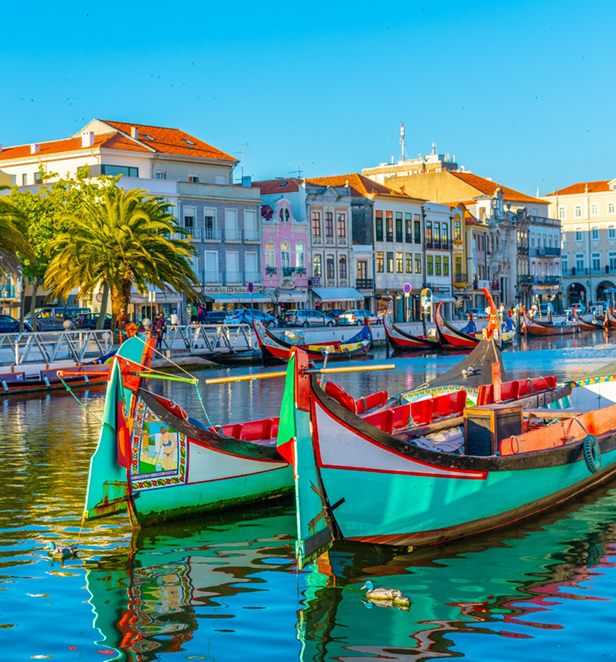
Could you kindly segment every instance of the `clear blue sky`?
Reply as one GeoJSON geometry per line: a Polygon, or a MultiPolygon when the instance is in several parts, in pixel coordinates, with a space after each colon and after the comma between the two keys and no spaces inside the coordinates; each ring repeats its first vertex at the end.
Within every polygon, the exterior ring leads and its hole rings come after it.
{"type": "Polygon", "coordinates": [[[616,2],[527,1],[505,2],[415,1],[382,3],[304,3],[206,2],[159,3],[5,3],[2,14],[0,112],[0,144],[11,145],[69,137],[93,117],[180,128],[237,157],[247,142],[244,172],[258,179],[289,175],[300,164],[305,176],[324,176],[357,171],[400,156],[399,126],[405,122],[407,154],[429,153],[432,141],[472,171],[529,194],[544,193],[580,181],[614,178],[616,82],[616,2]]]}

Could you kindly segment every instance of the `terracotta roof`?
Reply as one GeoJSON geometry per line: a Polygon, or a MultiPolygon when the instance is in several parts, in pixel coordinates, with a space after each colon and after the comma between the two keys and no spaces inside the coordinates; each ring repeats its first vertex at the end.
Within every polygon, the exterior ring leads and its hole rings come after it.
{"type": "MultiPolygon", "coordinates": [[[[31,152],[30,144],[11,147],[4,147],[0,153],[0,160],[20,159],[27,158],[31,156],[42,156],[65,152],[76,151],[82,149],[90,149],[90,147],[86,148],[82,148],[81,143],[81,137],[40,143],[40,151],[33,154],[31,152]]],[[[111,138],[118,135],[116,132],[95,136],[94,145],[100,146],[111,138]]]]}
{"type": "Polygon", "coordinates": [[[163,153],[231,161],[237,163],[237,159],[181,130],[156,126],[104,120],[100,121],[130,136],[132,126],[138,128],[138,139],[142,144],[152,148],[156,151],[163,153]]]}
{"type": "Polygon", "coordinates": [[[261,194],[265,195],[278,193],[281,194],[298,191],[300,186],[303,182],[303,180],[298,178],[290,178],[284,179],[278,179],[257,181],[253,181],[251,185],[253,187],[261,189],[261,194]]]}
{"type": "MultiPolygon", "coordinates": [[[[135,151],[150,153],[154,152],[198,157],[237,162],[235,158],[199,140],[180,130],[136,124],[99,120],[110,127],[109,133],[98,134],[94,136],[94,147],[135,151]],[[138,127],[138,140],[130,138],[130,131],[133,126],[138,127]]],[[[42,157],[59,153],[91,149],[91,147],[82,147],[81,136],[67,139],[40,143],[40,151],[32,155],[30,144],[12,147],[4,147],[0,153],[0,160],[20,159],[36,156],[42,157]]]]}
{"type": "Polygon", "coordinates": [[[498,188],[501,188],[503,192],[503,200],[513,202],[528,202],[541,203],[545,204],[545,201],[540,199],[531,197],[502,185],[474,174],[457,171],[449,171],[449,174],[461,180],[486,195],[493,196],[498,188]]]}
{"type": "Polygon", "coordinates": [[[365,197],[369,195],[390,196],[408,198],[413,197],[401,192],[400,192],[378,183],[364,176],[357,173],[352,174],[326,177],[311,178],[307,180],[311,184],[336,187],[344,186],[348,183],[352,192],[352,197],[365,197]]]}
{"type": "Polygon", "coordinates": [[[609,186],[609,180],[600,180],[602,181],[585,182],[577,183],[562,189],[558,190],[546,195],[545,197],[560,195],[567,195],[582,194],[586,192],[590,193],[605,192],[610,191],[609,186]]]}

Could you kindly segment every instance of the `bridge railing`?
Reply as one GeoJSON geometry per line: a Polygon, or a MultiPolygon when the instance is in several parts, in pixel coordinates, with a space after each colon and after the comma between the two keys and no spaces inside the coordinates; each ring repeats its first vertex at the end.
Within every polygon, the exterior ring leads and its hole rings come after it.
{"type": "Polygon", "coordinates": [[[167,325],[167,331],[162,342],[162,348],[172,350],[187,350],[192,353],[196,350],[204,351],[210,353],[245,351],[258,348],[252,327],[245,325],[212,325],[190,324],[188,325],[167,325]]]}

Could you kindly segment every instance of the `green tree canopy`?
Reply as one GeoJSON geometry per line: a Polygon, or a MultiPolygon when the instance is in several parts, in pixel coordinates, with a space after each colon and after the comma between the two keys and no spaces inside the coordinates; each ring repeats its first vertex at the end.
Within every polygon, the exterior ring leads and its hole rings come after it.
{"type": "Polygon", "coordinates": [[[20,265],[19,254],[26,256],[32,256],[32,251],[26,235],[26,217],[12,202],[7,196],[0,196],[0,275],[12,274],[17,276],[20,272],[20,265]]]}
{"type": "MultiPolygon", "coordinates": [[[[44,283],[46,288],[63,299],[75,288],[79,288],[79,296],[91,295],[94,289],[102,284],[111,292],[113,319],[130,303],[132,285],[143,295],[151,285],[164,290],[166,286],[192,297],[197,283],[189,258],[196,253],[189,240],[176,236],[186,234],[177,224],[174,216],[168,211],[168,202],[162,198],[149,196],[145,191],[138,189],[126,191],[114,185],[99,187],[95,194],[86,196],[78,213],[66,217],[70,224],[70,230],[63,232],[48,244],[48,252],[54,255],[47,270],[44,283]]],[[[107,307],[103,300],[102,311],[107,307]]]]}

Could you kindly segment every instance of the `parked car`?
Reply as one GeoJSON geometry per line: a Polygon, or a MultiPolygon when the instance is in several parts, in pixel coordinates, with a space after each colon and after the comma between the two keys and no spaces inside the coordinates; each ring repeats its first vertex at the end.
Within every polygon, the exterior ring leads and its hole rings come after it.
{"type": "Polygon", "coordinates": [[[379,316],[363,309],[358,309],[356,310],[349,310],[339,316],[339,324],[362,325],[367,321],[374,324],[381,324],[383,320],[379,316]]]}
{"type": "Polygon", "coordinates": [[[262,322],[265,327],[269,327],[276,326],[276,319],[272,316],[264,312],[257,309],[252,309],[246,308],[232,311],[228,313],[225,319],[225,324],[246,324],[251,325],[254,318],[255,319],[262,322]]]}
{"type": "Polygon", "coordinates": [[[35,310],[35,315],[38,331],[60,331],[64,329],[64,321],[68,319],[73,322],[85,314],[91,313],[90,308],[62,306],[63,307],[46,307],[35,310]]]}
{"type": "Polygon", "coordinates": [[[470,315],[472,313],[474,318],[477,319],[488,319],[489,315],[488,314],[484,308],[471,308],[466,311],[466,316],[470,315]]]}
{"type": "Polygon", "coordinates": [[[224,324],[228,315],[227,311],[208,311],[203,320],[203,324],[224,324]]]}
{"type": "Polygon", "coordinates": [[[346,311],[346,309],[340,308],[339,309],[335,309],[323,311],[323,312],[326,316],[331,318],[337,325],[339,322],[340,315],[344,314],[346,311]]]}
{"type": "MultiPolygon", "coordinates": [[[[99,316],[99,314],[86,313],[79,317],[75,318],[74,323],[74,327],[78,329],[96,329],[99,316]]],[[[103,329],[110,329],[111,327],[112,315],[107,313],[103,323],[103,329]]]]}
{"type": "Polygon", "coordinates": [[[285,318],[284,320],[285,326],[305,327],[314,326],[326,326],[330,327],[334,326],[334,320],[317,310],[304,309],[302,310],[289,310],[285,312],[285,318]]]}
{"type": "MultiPolygon", "coordinates": [[[[3,313],[0,317],[0,333],[15,333],[19,331],[19,321],[8,315],[3,315],[3,313]]],[[[32,332],[32,329],[31,325],[24,321],[24,331],[32,332]]]]}

